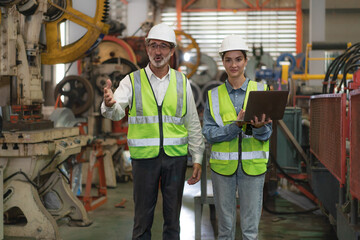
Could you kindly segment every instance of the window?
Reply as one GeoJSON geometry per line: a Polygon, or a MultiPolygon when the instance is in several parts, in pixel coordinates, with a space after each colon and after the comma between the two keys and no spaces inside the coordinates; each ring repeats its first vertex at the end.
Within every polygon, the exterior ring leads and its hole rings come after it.
{"type": "MultiPolygon", "coordinates": [[[[219,12],[214,11],[212,12],[182,12],[182,30],[186,33],[191,35],[196,41],[200,48],[200,52],[208,55],[218,62],[219,69],[223,70],[220,58],[218,54],[218,49],[224,37],[231,34],[238,34],[243,36],[250,48],[254,47],[258,48],[262,46],[264,52],[268,53],[272,56],[274,60],[282,53],[290,53],[296,55],[296,11],[247,11],[227,12],[229,11],[219,12]]],[[[167,9],[162,14],[162,22],[166,23],[176,29],[177,21],[175,9],[167,9]]],[[[188,39],[182,38],[182,41],[190,42],[188,39]]],[[[249,58],[253,55],[249,52],[249,58]]]]}

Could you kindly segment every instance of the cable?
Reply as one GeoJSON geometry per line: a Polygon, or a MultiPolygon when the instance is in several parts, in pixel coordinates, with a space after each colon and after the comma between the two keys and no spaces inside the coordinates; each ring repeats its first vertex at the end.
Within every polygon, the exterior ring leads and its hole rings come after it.
{"type": "Polygon", "coordinates": [[[20,171],[14,173],[7,177],[3,180],[4,183],[13,177],[19,174],[23,175],[29,183],[33,185],[36,189],[38,189],[38,185],[34,182],[31,180],[30,179],[25,173],[20,170],[20,171]]]}
{"type": "MultiPolygon", "coordinates": [[[[4,183],[15,176],[19,174],[23,175],[29,183],[33,185],[36,189],[39,189],[39,182],[37,184],[30,179],[25,173],[20,170],[20,171],[14,173],[4,179],[4,183]]],[[[40,178],[40,173],[50,165],[54,160],[61,152],[62,151],[59,151],[55,153],[55,154],[47,165],[42,168],[38,173],[38,178],[37,176],[38,182],[40,178]]]]}
{"type": "MultiPolygon", "coordinates": [[[[349,51],[353,48],[355,48],[354,45],[347,49],[345,53],[336,57],[334,61],[332,61],[325,75],[324,81],[323,84],[323,93],[327,93],[327,84],[329,80],[331,73],[335,74],[335,69],[339,69],[339,67],[344,58],[344,54],[349,51]]],[[[330,91],[331,93],[331,88],[330,91]]]]}
{"type": "Polygon", "coordinates": [[[71,62],[64,74],[64,78],[65,78],[67,73],[68,73],[70,69],[73,64],[73,62],[71,62]]]}
{"type": "MultiPolygon", "coordinates": [[[[334,92],[336,82],[339,72],[340,74],[341,69],[345,69],[347,65],[348,66],[353,64],[352,63],[356,60],[353,59],[357,59],[357,55],[355,55],[359,52],[360,48],[360,43],[357,43],[346,49],[344,53],[335,58],[335,59],[330,65],[326,73],[323,84],[323,93],[327,93],[328,84],[331,73],[333,76],[330,83],[329,92],[332,93],[334,92]]],[[[344,75],[345,80],[340,81],[340,87],[343,83],[346,88],[346,75],[344,71],[344,75]]]]}
{"type": "MultiPolygon", "coordinates": [[[[343,83],[345,88],[346,88],[346,77],[347,73],[351,71],[353,69],[359,66],[360,54],[357,52],[354,53],[347,61],[344,67],[344,71],[342,80],[339,85],[338,91],[339,93],[342,85],[343,83]]],[[[360,48],[359,49],[360,51],[360,48]]]]}
{"type": "Polygon", "coordinates": [[[132,35],[132,37],[135,36],[136,33],[141,30],[141,25],[132,35]]]}
{"type": "Polygon", "coordinates": [[[59,171],[65,178],[68,184],[70,184],[70,180],[67,176],[59,167],[59,165],[56,166],[56,167],[59,171]]]}
{"type": "Polygon", "coordinates": [[[49,166],[51,165],[51,164],[60,153],[61,155],[61,151],[59,151],[61,150],[57,151],[48,163],[40,170],[38,174],[39,174],[49,166]]]}
{"type": "Polygon", "coordinates": [[[353,64],[349,66],[347,70],[344,71],[344,75],[338,89],[338,93],[339,93],[342,85],[343,83],[345,88],[346,86],[346,77],[347,73],[351,71],[351,70],[355,68],[359,68],[360,66],[360,64],[353,64]]]}
{"type": "Polygon", "coordinates": [[[300,179],[296,179],[287,174],[284,170],[277,162],[272,153],[270,153],[270,155],[273,160],[273,162],[277,168],[285,177],[286,178],[291,180],[297,183],[302,184],[308,184],[308,182],[304,180],[300,179]]]}
{"type": "MultiPolygon", "coordinates": [[[[291,214],[305,214],[310,213],[319,209],[319,207],[317,207],[307,210],[303,211],[287,212],[276,211],[272,210],[267,207],[266,202],[264,202],[263,206],[264,210],[272,214],[284,215],[291,214]]],[[[273,161],[276,166],[285,177],[286,178],[298,183],[303,184],[307,184],[308,186],[308,182],[304,180],[298,179],[296,179],[287,174],[281,167],[277,162],[273,155],[271,154],[270,154],[272,159],[274,159],[274,161],[273,161]]]]}
{"type": "Polygon", "coordinates": [[[276,211],[269,209],[265,203],[265,201],[263,205],[264,210],[265,210],[270,213],[272,214],[281,215],[299,214],[305,214],[313,212],[320,209],[321,208],[317,207],[307,210],[303,211],[299,211],[289,212],[276,211]]]}
{"type": "Polygon", "coordinates": [[[61,155],[61,151],[59,151],[61,150],[57,151],[48,163],[38,172],[37,177],[37,181],[39,188],[43,187],[45,183],[43,183],[40,187],[40,175],[44,169],[46,169],[55,159],[60,153],[61,155]]]}
{"type": "MultiPolygon", "coordinates": [[[[335,70],[332,80],[333,83],[335,83],[338,75],[341,69],[343,69],[343,71],[348,63],[352,64],[353,60],[356,56],[355,54],[359,51],[359,43],[358,43],[349,48],[349,50],[344,53],[342,58],[339,58],[342,60],[340,64],[339,63],[337,67],[335,70]]],[[[330,87],[330,93],[334,92],[335,84],[331,84],[330,87]]],[[[342,80],[340,84],[340,85],[344,84],[344,87],[346,87],[346,83],[347,82],[342,80]]],[[[346,80],[346,75],[344,70],[343,73],[345,80],[346,80]]]]}

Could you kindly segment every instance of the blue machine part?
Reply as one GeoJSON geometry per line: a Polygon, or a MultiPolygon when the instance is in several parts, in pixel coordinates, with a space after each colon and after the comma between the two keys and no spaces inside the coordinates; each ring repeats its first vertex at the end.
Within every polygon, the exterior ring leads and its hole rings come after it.
{"type": "Polygon", "coordinates": [[[256,79],[273,80],[279,80],[277,79],[281,78],[281,69],[277,68],[273,69],[260,69],[255,71],[255,75],[256,79]]]}
{"type": "Polygon", "coordinates": [[[290,63],[289,70],[289,72],[292,72],[296,66],[296,61],[294,56],[290,53],[284,53],[282,54],[278,57],[276,62],[277,66],[281,67],[280,62],[287,61],[291,62],[290,63]]]}

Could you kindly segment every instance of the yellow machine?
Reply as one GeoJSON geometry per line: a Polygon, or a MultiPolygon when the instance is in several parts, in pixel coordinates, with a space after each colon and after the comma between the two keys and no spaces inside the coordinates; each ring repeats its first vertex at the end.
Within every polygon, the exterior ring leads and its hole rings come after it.
{"type": "Polygon", "coordinates": [[[58,227],[56,221],[63,218],[68,218],[71,222],[84,226],[92,224],[81,202],[73,195],[64,176],[58,168],[66,159],[80,152],[82,148],[92,141],[92,137],[88,135],[80,135],[78,127],[53,128],[53,121],[43,119],[42,108],[44,95],[42,89],[42,64],[51,64],[72,62],[84,56],[97,46],[109,29],[109,25],[105,24],[108,8],[108,0],[96,0],[96,7],[95,16],[91,17],[75,9],[71,0],[0,0],[0,102],[1,106],[0,161],[0,168],[3,172],[3,204],[4,222],[3,235],[13,237],[25,237],[39,239],[59,239],[58,227]],[[87,29],[86,34],[77,41],[67,45],[61,42],[60,35],[60,24],[68,20],[87,29]],[[42,41],[43,32],[46,40],[42,41]]]}

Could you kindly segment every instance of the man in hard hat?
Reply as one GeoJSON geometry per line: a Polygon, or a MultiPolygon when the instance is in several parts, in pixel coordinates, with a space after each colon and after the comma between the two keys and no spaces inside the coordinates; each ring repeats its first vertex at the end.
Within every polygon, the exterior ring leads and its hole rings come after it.
{"type": "Polygon", "coordinates": [[[168,63],[175,51],[176,41],[174,30],[165,24],[157,24],[150,30],[146,39],[146,50],[150,60],[149,64],[143,69],[131,73],[124,78],[114,93],[111,89],[111,81],[107,79],[107,85],[104,89],[104,99],[101,109],[103,116],[115,121],[122,119],[125,115],[125,108],[129,106],[128,117],[129,128],[127,137],[132,163],[133,183],[135,210],[133,233],[133,239],[151,239],[151,230],[158,193],[160,187],[163,197],[163,215],[164,219],[163,232],[163,239],[174,240],[179,239],[180,227],[179,220],[187,163],[188,148],[193,159],[193,175],[187,180],[188,184],[194,184],[200,180],[201,172],[201,165],[204,148],[204,144],[199,119],[190,84],[185,75],[171,68],[168,63]]]}
{"type": "Polygon", "coordinates": [[[249,91],[267,90],[267,85],[253,81],[245,77],[244,72],[247,62],[247,54],[248,48],[245,42],[240,36],[231,35],[224,38],[219,50],[228,78],[225,83],[209,91],[204,113],[203,124],[203,133],[205,137],[212,146],[210,158],[211,174],[215,206],[218,217],[218,240],[224,240],[235,239],[236,217],[236,190],[240,201],[240,216],[242,235],[242,240],[249,240],[258,239],[258,227],[262,210],[263,188],[269,153],[269,139],[272,132],[272,121],[263,114],[261,119],[255,118],[249,122],[243,122],[249,91]]]}

